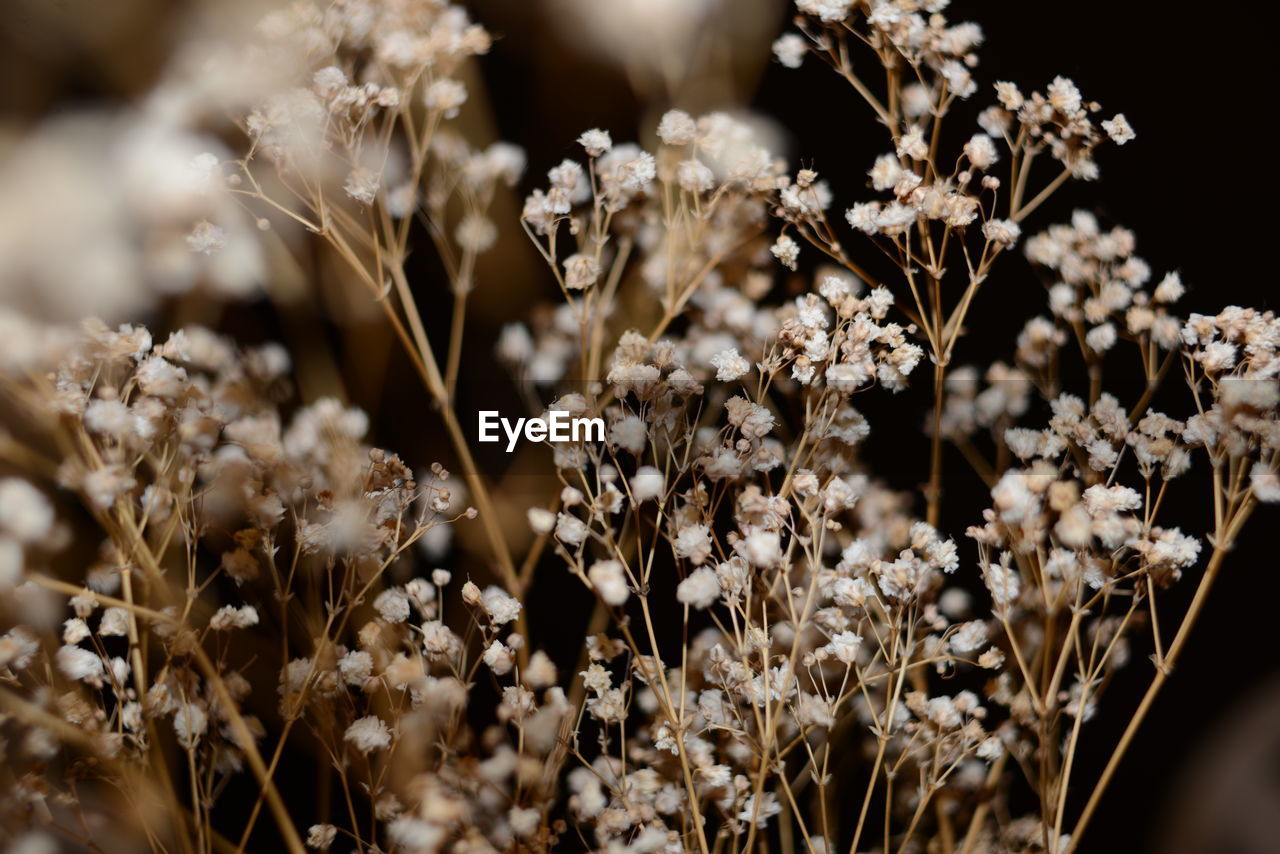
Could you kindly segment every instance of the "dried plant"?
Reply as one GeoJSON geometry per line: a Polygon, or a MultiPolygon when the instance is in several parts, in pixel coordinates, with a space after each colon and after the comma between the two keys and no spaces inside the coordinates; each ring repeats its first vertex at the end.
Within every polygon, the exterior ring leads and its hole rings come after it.
{"type": "MultiPolygon", "coordinates": [[[[851,87],[885,144],[843,216],[828,216],[838,193],[809,168],[791,171],[742,115],[666,111],[647,150],[594,128],[527,198],[518,219],[563,299],[504,329],[495,348],[534,418],[555,411],[605,420],[607,439],[547,444],[550,490],[525,514],[533,536],[510,532],[456,400],[477,260],[513,222],[494,221],[495,197],[520,181],[525,156],[515,145],[470,143],[453,121],[467,97],[466,67],[491,41],[460,9],[435,0],[349,0],[272,12],[245,43],[225,46],[200,92],[180,73],[138,122],[175,158],[219,109],[234,118],[163,210],[121,229],[183,236],[191,257],[128,256],[138,287],[117,300],[130,312],[176,276],[235,291],[274,254],[315,251],[381,312],[420,380],[461,472],[419,471],[368,443],[369,417],[331,398],[293,402],[290,355],[280,346],[248,347],[194,324],[156,340],[140,325],[44,322],[9,307],[0,312],[0,377],[8,431],[0,436],[0,585],[7,592],[0,669],[5,784],[0,823],[16,851],[46,850],[52,837],[89,850],[246,851],[282,844],[287,851],[786,851],[1075,852],[1116,769],[1184,650],[1213,583],[1256,504],[1280,502],[1280,319],[1248,308],[1181,316],[1179,274],[1154,279],[1130,232],[1084,212],[1025,239],[1032,215],[1067,181],[1097,179],[1096,150],[1134,138],[1123,114],[1107,119],[1064,77],[1029,95],[1005,81],[957,151],[947,145],[975,99],[979,26],[944,19],[945,1],[797,0],[796,29],[773,44],[779,63],[825,62],[851,87]],[[918,490],[893,489],[861,449],[873,427],[855,405],[915,384],[932,392],[930,416],[897,406],[881,429],[917,431],[930,476],[918,490]],[[534,578],[583,585],[596,600],[575,661],[552,661],[524,610],[534,578]],[[1150,684],[1097,780],[1075,765],[1114,678],[1150,684]],[[1047,284],[1048,310],[1016,332],[982,304],[1019,271],[1018,246],[1047,284]],[[987,484],[988,508],[947,508],[962,536],[942,530],[948,482],[970,476],[987,484]],[[1010,333],[1005,363],[958,365],[967,335],[1010,333]],[[448,294],[417,287],[406,263],[428,246],[447,274],[448,294]],[[483,531],[484,551],[468,562],[447,532],[465,524],[483,531]],[[1165,589],[1194,586],[1186,614],[1168,613],[1165,589]],[[1175,492],[1210,510],[1176,519],[1175,492]],[[973,472],[943,471],[952,444],[973,472]],[[423,314],[449,302],[447,324],[423,314]],[[1153,670],[1130,654],[1151,645],[1153,670]]],[[[31,256],[12,275],[17,287],[40,287],[69,268],[31,256]]]]}

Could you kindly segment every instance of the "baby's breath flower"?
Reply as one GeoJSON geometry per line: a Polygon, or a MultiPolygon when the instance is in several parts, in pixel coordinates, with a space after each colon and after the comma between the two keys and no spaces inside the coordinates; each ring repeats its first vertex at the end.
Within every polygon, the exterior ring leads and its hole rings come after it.
{"type": "Polygon", "coordinates": [[[522,677],[527,684],[536,689],[549,687],[555,684],[557,676],[557,671],[554,663],[544,651],[536,651],[530,658],[529,664],[522,670],[522,677]]]}
{"type": "Polygon", "coordinates": [[[432,82],[425,90],[423,96],[423,103],[430,110],[441,112],[447,118],[454,118],[467,98],[467,89],[460,81],[450,78],[442,78],[432,82]]]}
{"type": "Polygon", "coordinates": [[[26,481],[18,478],[0,478],[0,530],[20,543],[33,544],[38,543],[49,537],[53,530],[55,518],[52,506],[42,493],[26,481]]]}
{"type": "Polygon", "coordinates": [[[105,671],[102,660],[96,652],[72,645],[63,645],[58,651],[56,656],[58,668],[64,676],[70,679],[94,684],[100,681],[105,671]]]}
{"type": "Polygon", "coordinates": [[[753,566],[760,568],[768,568],[776,566],[782,559],[780,536],[776,531],[755,531],[734,543],[734,549],[753,566]]]}
{"type": "Polygon", "coordinates": [[[487,587],[482,595],[482,604],[494,625],[502,625],[514,621],[518,616],[522,606],[518,600],[508,594],[499,587],[491,585],[487,587]]]}
{"type": "Polygon", "coordinates": [[[643,191],[652,183],[656,176],[656,163],[653,155],[642,151],[638,156],[622,164],[618,170],[618,177],[621,185],[624,189],[634,192],[643,191]]]}
{"type": "MultiPolygon", "coordinates": [[[[101,637],[123,637],[128,633],[129,623],[129,615],[127,609],[116,607],[111,607],[104,610],[100,618],[97,631],[101,637]]],[[[256,623],[256,612],[254,612],[254,623],[256,623]]]]}
{"type": "MultiPolygon", "coordinates": [[[[210,628],[216,631],[247,628],[257,625],[259,620],[257,610],[252,606],[247,605],[239,607],[228,605],[219,609],[210,620],[210,628]]],[[[107,621],[107,615],[104,613],[103,622],[107,621]]]]}
{"type": "Polygon", "coordinates": [[[669,110],[661,118],[657,131],[659,137],[665,144],[675,146],[684,146],[693,143],[696,137],[697,130],[695,121],[689,114],[681,110],[669,110]]]}
{"type": "Polygon", "coordinates": [[[1170,272],[1162,279],[1153,292],[1153,299],[1158,302],[1165,303],[1172,303],[1178,301],[1185,292],[1185,287],[1178,273],[1170,272]]]}
{"type": "Polygon", "coordinates": [[[677,168],[677,181],[681,188],[688,192],[695,193],[701,193],[712,189],[715,185],[715,175],[710,168],[697,159],[689,159],[680,162],[677,168]]]}
{"type": "Polygon", "coordinates": [[[738,353],[737,348],[729,348],[711,357],[710,363],[716,370],[716,380],[723,382],[731,382],[739,379],[747,374],[750,370],[750,363],[738,353]]]}
{"type": "Polygon", "coordinates": [[[851,664],[855,661],[862,641],[860,636],[850,631],[846,631],[833,636],[825,648],[833,656],[842,663],[851,664]]]}
{"type": "Polygon", "coordinates": [[[501,676],[511,672],[514,666],[515,658],[512,649],[505,645],[501,641],[495,640],[485,650],[482,657],[484,662],[496,676],[501,676]]]}
{"type": "Polygon", "coordinates": [[[192,229],[187,236],[186,241],[189,248],[193,252],[205,255],[211,255],[224,247],[227,240],[227,234],[223,229],[207,220],[201,220],[192,229]]]}
{"type": "Polygon", "coordinates": [[[796,270],[800,249],[799,245],[788,235],[781,233],[771,248],[772,253],[787,269],[796,270]]]}
{"type": "Polygon", "coordinates": [[[590,157],[600,157],[612,149],[612,142],[608,132],[600,129],[591,129],[583,133],[577,140],[590,157]]]}
{"type": "Polygon", "coordinates": [[[188,702],[180,705],[174,715],[173,724],[180,745],[189,750],[193,750],[207,729],[208,717],[203,706],[198,703],[188,702]]]}
{"type": "Polygon", "coordinates": [[[1010,111],[1017,111],[1024,105],[1024,98],[1017,85],[1011,82],[1003,81],[995,84],[996,93],[1001,106],[1010,111]]]}
{"type": "Polygon", "coordinates": [[[564,260],[565,278],[565,287],[574,290],[582,290],[588,288],[596,282],[600,273],[599,265],[594,258],[580,254],[574,254],[564,260]]]}
{"type": "Polygon", "coordinates": [[[772,50],[775,56],[784,67],[795,69],[801,66],[804,58],[808,51],[808,45],[802,37],[794,33],[786,33],[777,39],[772,46],[772,50]]]}
{"type": "Polygon", "coordinates": [[[1003,609],[1011,605],[1018,597],[1020,590],[1019,578],[1015,570],[1001,564],[989,564],[985,569],[984,578],[994,601],[998,608],[1003,609]]]}
{"type": "Polygon", "coordinates": [[[327,851],[336,838],[337,828],[331,824],[316,824],[309,827],[306,845],[319,851],[327,851]]]}
{"type": "Polygon", "coordinates": [[[925,141],[923,131],[919,125],[913,125],[896,141],[896,151],[898,156],[921,160],[925,159],[928,154],[928,146],[925,141]]]}
{"type": "Polygon", "coordinates": [[[950,639],[952,649],[959,653],[975,652],[985,646],[988,638],[988,631],[985,623],[979,620],[975,620],[962,624],[950,639]]]}
{"type": "Polygon", "coordinates": [[[527,512],[527,518],[530,526],[533,531],[538,534],[549,534],[556,526],[557,522],[557,518],[556,514],[543,508],[530,508],[527,512]]]}
{"type": "Polygon", "coordinates": [[[1004,247],[1011,246],[1016,243],[1021,233],[1020,228],[1014,221],[994,218],[985,222],[982,229],[984,237],[1004,247]]]}
{"type": "Polygon", "coordinates": [[[974,168],[984,170],[996,163],[998,159],[998,153],[991,137],[985,134],[975,134],[964,147],[965,154],[974,168]]]}
{"type": "Polygon", "coordinates": [[[561,512],[556,516],[555,535],[562,543],[572,546],[580,546],[586,538],[589,529],[582,521],[569,514],[561,512]]]}
{"type": "Polygon", "coordinates": [[[483,215],[475,214],[469,214],[460,221],[455,233],[455,238],[458,244],[463,250],[476,253],[483,253],[493,246],[497,239],[497,228],[492,221],[483,215]]]}
{"type": "Polygon", "coordinates": [[[1104,352],[1111,349],[1116,342],[1117,338],[1115,327],[1108,323],[1090,329],[1086,336],[1086,342],[1090,348],[1097,352],[1104,352]]]}
{"type": "Polygon", "coordinates": [[[677,600],[683,604],[702,610],[713,605],[721,595],[720,583],[715,570],[708,567],[700,567],[688,575],[677,587],[677,600]]]}
{"type": "Polygon", "coordinates": [[[632,496],[637,503],[659,498],[665,492],[665,477],[660,470],[652,466],[641,466],[630,480],[630,487],[632,496]]]}
{"type": "Polygon", "coordinates": [[[696,564],[701,564],[711,555],[710,529],[704,525],[687,525],[679,529],[673,544],[675,554],[679,557],[687,559],[696,564]]]}
{"type": "Polygon", "coordinates": [[[78,644],[90,636],[91,632],[85,620],[78,617],[73,617],[63,622],[62,642],[67,645],[72,646],[78,644]]]}
{"type": "Polygon", "coordinates": [[[367,651],[351,651],[338,661],[339,672],[346,684],[355,687],[362,687],[372,674],[373,666],[372,656],[367,651]]]}
{"type": "Polygon", "coordinates": [[[622,606],[630,596],[630,589],[621,563],[615,560],[607,560],[594,562],[588,571],[588,577],[592,586],[603,601],[607,604],[614,606],[622,606]]]}
{"type": "Polygon", "coordinates": [[[1123,145],[1135,138],[1135,133],[1126,118],[1123,114],[1116,114],[1113,118],[1102,122],[1102,126],[1110,138],[1118,145],[1123,145]]]}
{"type": "Polygon", "coordinates": [[[1280,503],[1280,474],[1260,462],[1256,462],[1250,473],[1250,484],[1253,495],[1260,501],[1268,503],[1280,503]]]}
{"type": "Polygon", "coordinates": [[[1082,104],[1082,97],[1076,85],[1068,78],[1057,76],[1048,87],[1048,101],[1052,107],[1065,115],[1072,115],[1080,111],[1082,104]]]}
{"type": "Polygon", "coordinates": [[[348,726],[343,736],[344,740],[352,745],[359,752],[366,755],[386,749],[390,746],[392,734],[386,723],[376,715],[369,715],[358,719],[348,726]]]}
{"type": "Polygon", "coordinates": [[[401,589],[391,588],[380,593],[374,602],[374,607],[378,612],[380,617],[390,623],[398,623],[406,621],[410,615],[410,606],[409,599],[401,589]]]}
{"type": "Polygon", "coordinates": [[[648,440],[648,424],[638,416],[625,416],[617,421],[610,427],[609,434],[610,441],[620,448],[638,456],[643,452],[648,440]]]}
{"type": "Polygon", "coordinates": [[[380,187],[381,179],[379,175],[366,167],[360,166],[352,170],[348,175],[344,184],[344,189],[351,198],[365,205],[371,205],[375,200],[380,187]]]}

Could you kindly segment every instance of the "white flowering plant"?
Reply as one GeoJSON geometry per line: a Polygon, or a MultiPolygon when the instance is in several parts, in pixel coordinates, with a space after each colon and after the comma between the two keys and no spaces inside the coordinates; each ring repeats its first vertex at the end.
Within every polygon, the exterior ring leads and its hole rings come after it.
{"type": "Polygon", "coordinates": [[[82,270],[42,243],[0,280],[0,464],[0,746],[9,790],[0,800],[0,832],[14,847],[64,839],[79,850],[446,852],[547,851],[1074,852],[1094,845],[1086,834],[1121,760],[1173,670],[1245,524],[1261,505],[1280,503],[1280,318],[1234,305],[1208,316],[1178,309],[1187,288],[1175,271],[1156,281],[1131,232],[1081,209],[1060,225],[1034,219],[1066,182],[1098,179],[1097,152],[1135,139],[1123,113],[1106,117],[1064,76],[1037,92],[977,80],[981,27],[947,20],[945,0],[796,0],[794,26],[772,45],[781,67],[823,62],[846,83],[884,141],[862,187],[831,187],[815,165],[794,170],[753,122],[736,113],[663,110],[645,146],[590,128],[508,218],[498,213],[526,167],[519,147],[470,142],[468,70],[492,46],[488,32],[443,0],[303,2],[268,13],[247,36],[214,50],[198,87],[177,66],[125,137],[168,169],[164,204],[118,217],[83,212],[85,233],[97,234],[112,298],[81,309],[49,298],[82,270]],[[81,310],[127,319],[188,288],[219,304],[261,285],[284,315],[334,283],[398,345],[452,464],[415,468],[372,443],[370,416],[335,396],[306,394],[321,357],[242,341],[191,322],[154,334],[138,322],[109,324],[81,310]],[[494,347],[529,413],[599,419],[605,431],[530,449],[549,487],[516,507],[479,456],[459,408],[465,338],[481,258],[509,231],[530,242],[560,300],[504,327],[494,347]],[[919,385],[932,403],[923,425],[906,406],[883,429],[917,434],[928,482],[895,488],[866,446],[880,426],[862,413],[919,385]],[[1147,685],[1101,772],[1086,778],[1076,763],[1114,679],[1147,685]],[[1019,253],[1046,282],[1045,310],[1019,327],[976,309],[1017,272],[1019,253]],[[584,593],[589,606],[567,657],[552,650],[564,613],[539,614],[534,585],[584,593]],[[1004,360],[981,367],[958,362],[974,332],[1007,334],[1004,360]],[[944,506],[952,481],[980,479],[986,507],[944,506]],[[448,287],[423,288],[409,261],[430,253],[448,287]],[[1185,613],[1164,604],[1173,586],[1194,588],[1185,613]]]}

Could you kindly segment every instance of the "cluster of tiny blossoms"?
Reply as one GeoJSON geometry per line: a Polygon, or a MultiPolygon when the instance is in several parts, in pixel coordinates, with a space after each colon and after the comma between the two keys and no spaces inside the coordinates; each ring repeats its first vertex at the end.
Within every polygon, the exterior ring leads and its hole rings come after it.
{"type": "Polygon", "coordinates": [[[1135,627],[1151,625],[1159,685],[1184,645],[1186,621],[1171,642],[1161,633],[1155,594],[1204,564],[1209,579],[1257,501],[1276,501],[1274,318],[1240,309],[1188,322],[1173,312],[1185,289],[1175,272],[1153,288],[1128,230],[1104,230],[1087,212],[1028,241],[1026,256],[1050,275],[1049,316],[1029,322],[1004,361],[981,370],[950,365],[973,303],[1000,253],[1019,241],[1022,223],[1068,178],[1096,179],[1095,149],[1134,138],[1123,115],[1095,125],[1096,111],[1064,77],[1028,97],[1006,82],[957,156],[940,154],[935,124],[979,89],[971,74],[983,34],[974,24],[947,25],[940,4],[801,2],[798,34],[780,38],[774,53],[788,67],[815,53],[849,81],[890,132],[892,147],[869,171],[871,186],[892,199],[853,204],[845,218],[855,241],[826,216],[836,194],[813,168],[790,174],[740,119],[670,110],[660,119],[652,152],[591,129],[579,137],[586,161],[565,160],[526,201],[522,221],[561,287],[564,302],[532,325],[507,327],[496,351],[518,376],[554,392],[550,408],[606,420],[607,440],[554,446],[562,488],[555,507],[529,510],[532,530],[595,597],[614,630],[590,637],[573,690],[589,720],[568,737],[579,767],[568,774],[570,814],[599,850],[749,849],[778,833],[796,848],[874,845],[920,851],[963,837],[967,850],[1067,851],[1087,821],[1066,808],[1072,761],[1108,682],[1128,661],[1135,627]],[[851,401],[876,386],[899,392],[929,355],[936,392],[928,520],[912,515],[915,497],[879,483],[858,452],[871,428],[851,401]],[[959,444],[990,489],[991,507],[966,531],[973,557],[939,530],[941,441],[959,444]],[[1203,536],[1162,519],[1165,493],[1188,473],[1205,445],[1219,511],[1203,536]],[[1104,389],[1104,367],[1119,339],[1135,343],[1149,388],[1128,406],[1104,389]],[[1175,417],[1151,409],[1151,392],[1180,359],[1202,401],[1175,417]],[[647,326],[608,339],[612,311],[656,295],[647,326]],[[857,259],[856,234],[868,235],[902,274],[886,282],[857,259]],[[855,75],[848,53],[859,42],[883,61],[886,92],[855,75]],[[1010,779],[1031,790],[1040,808],[1015,819],[1000,805],[1010,779]],[[1091,381],[1087,394],[1062,389],[1072,339],[1091,381]],[[672,597],[683,612],[681,641],[673,647],[654,612],[672,597]],[[778,270],[811,283],[790,300],[771,305],[778,270]],[[1058,175],[1036,185],[1032,163],[1057,161],[1058,175]],[[990,461],[972,440],[982,428],[997,451],[990,461]],[[801,271],[803,245],[818,249],[821,263],[801,271]],[[1013,160],[1012,187],[992,173],[1005,158],[1013,160]],[[856,774],[834,760],[843,753],[866,761],[856,774]]]}
{"type": "Polygon", "coordinates": [[[30,475],[0,478],[0,582],[7,602],[0,648],[5,763],[12,776],[0,809],[6,828],[39,822],[77,839],[106,821],[121,839],[205,834],[219,795],[238,778],[249,776],[262,792],[244,836],[265,804],[292,848],[329,846],[338,834],[361,850],[435,851],[450,838],[493,851],[544,831],[555,791],[555,736],[569,708],[545,654],[524,655],[521,677],[502,688],[494,726],[515,725],[522,737],[472,733],[464,713],[477,666],[508,674],[525,643],[513,626],[522,606],[497,588],[462,585],[463,612],[446,624],[441,603],[452,573],[416,569],[453,521],[476,511],[459,507],[448,473],[437,465],[418,477],[395,455],[366,445],[367,416],[330,398],[282,415],[290,361],[277,345],[245,351],[201,327],[187,328],[156,342],[145,328],[86,321],[80,328],[28,327],[58,350],[46,358],[21,337],[4,345],[5,403],[20,406],[26,420],[5,437],[6,457],[21,462],[30,475]],[[288,779],[272,775],[285,745],[306,734],[340,789],[361,791],[373,812],[341,810],[309,830],[295,828],[279,794],[288,779]],[[87,555],[69,535],[76,515],[93,520],[87,555]],[[135,805],[113,821],[116,787],[135,805]],[[67,560],[88,567],[65,581],[67,560]]]}
{"type": "MultiPolygon", "coordinates": [[[[250,165],[256,152],[273,160],[286,187],[312,192],[311,182],[337,181],[348,198],[365,207],[382,198],[391,217],[402,218],[413,212],[421,201],[424,164],[433,142],[448,168],[461,174],[435,176],[425,189],[429,206],[438,207],[461,185],[472,201],[490,192],[494,179],[515,180],[522,168],[523,156],[510,146],[496,146],[484,156],[466,150],[465,142],[455,137],[432,138],[442,123],[457,116],[469,93],[457,76],[468,58],[488,52],[491,38],[483,28],[469,21],[463,8],[435,2],[387,3],[342,2],[325,6],[300,4],[265,16],[256,29],[274,57],[293,56],[304,73],[291,88],[283,88],[246,114],[243,126],[253,142],[253,153],[241,162],[243,176],[255,180],[250,165]],[[407,122],[422,121],[428,127],[416,132],[407,122]]],[[[494,228],[479,210],[470,210],[473,220],[459,227],[459,243],[482,251],[492,243],[494,228]]]]}

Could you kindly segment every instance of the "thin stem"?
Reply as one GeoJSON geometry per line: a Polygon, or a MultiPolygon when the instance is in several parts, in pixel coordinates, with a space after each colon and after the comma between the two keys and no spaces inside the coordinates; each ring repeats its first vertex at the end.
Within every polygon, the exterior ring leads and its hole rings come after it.
{"type": "Polygon", "coordinates": [[[1251,496],[1245,499],[1225,531],[1219,527],[1224,536],[1220,537],[1195,593],[1193,600],[1164,659],[1164,666],[1158,669],[1138,708],[1124,731],[1073,830],[1070,841],[1063,854],[1072,854],[1077,848],[1109,784],[1133,739],[1180,657],[1191,631],[1203,609],[1209,593],[1235,536],[1253,509],[1253,500],[1251,496]]]}
{"type": "Polygon", "coordinates": [[[937,528],[940,518],[942,483],[943,452],[942,443],[942,421],[945,398],[945,366],[939,362],[934,363],[934,407],[932,425],[930,468],[930,478],[926,493],[927,503],[927,523],[937,528]]]}

